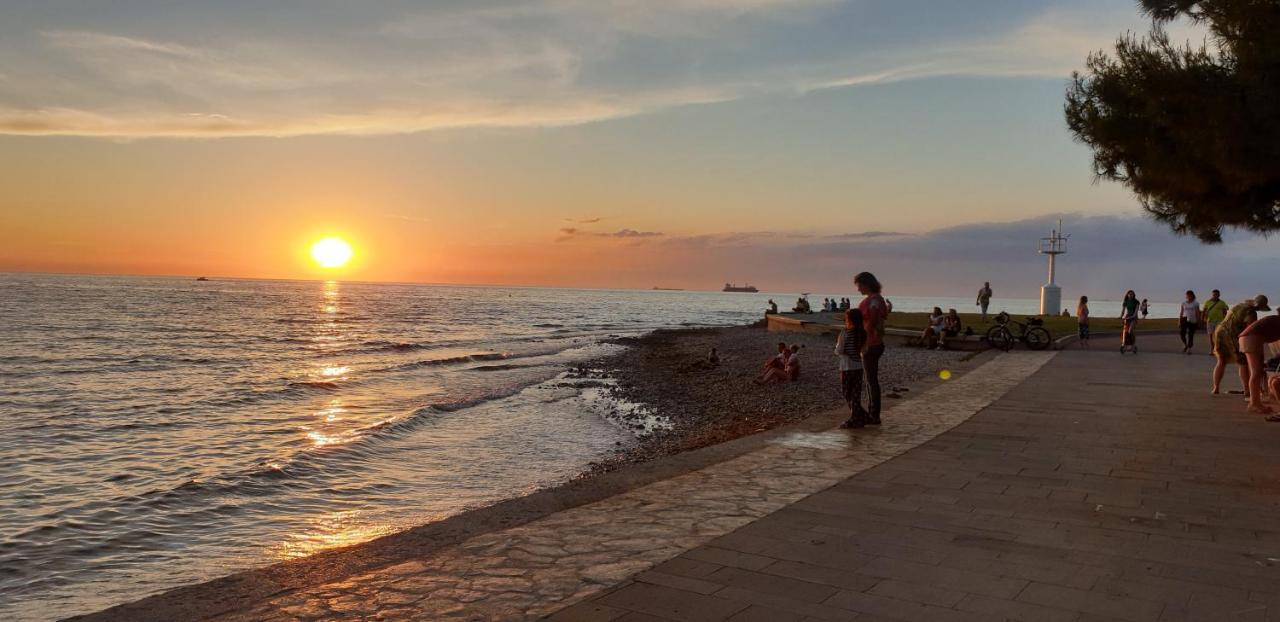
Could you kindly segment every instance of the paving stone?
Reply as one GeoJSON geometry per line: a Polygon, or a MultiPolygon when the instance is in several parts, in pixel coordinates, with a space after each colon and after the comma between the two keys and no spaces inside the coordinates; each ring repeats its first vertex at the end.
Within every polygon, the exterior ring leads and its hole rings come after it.
{"type": "Polygon", "coordinates": [[[746,608],[743,604],[728,600],[650,584],[635,583],[604,596],[599,600],[604,604],[619,608],[677,620],[723,620],[746,608]]]}
{"type": "Polygon", "coordinates": [[[1026,580],[991,575],[970,571],[965,571],[880,557],[858,570],[864,574],[941,587],[953,590],[1002,598],[1012,599],[1029,584],[1026,580]]]}
{"type": "Polygon", "coordinates": [[[957,609],[973,612],[987,616],[991,619],[1006,620],[1015,620],[1021,622],[1071,622],[1077,619],[1078,612],[1015,601],[995,598],[979,595],[971,594],[966,596],[956,605],[957,609]]]}
{"type": "Polygon", "coordinates": [[[946,607],[953,607],[966,596],[965,592],[958,591],[925,584],[900,581],[892,579],[886,579],[879,582],[871,589],[867,593],[924,604],[946,607]]]}
{"type": "Polygon", "coordinates": [[[1019,595],[1016,600],[1050,607],[1077,611],[1111,617],[1134,622],[1145,622],[1157,620],[1164,608],[1163,603],[1142,600],[1134,598],[1108,595],[1100,592],[1080,590],[1047,584],[1032,583],[1019,595]]]}

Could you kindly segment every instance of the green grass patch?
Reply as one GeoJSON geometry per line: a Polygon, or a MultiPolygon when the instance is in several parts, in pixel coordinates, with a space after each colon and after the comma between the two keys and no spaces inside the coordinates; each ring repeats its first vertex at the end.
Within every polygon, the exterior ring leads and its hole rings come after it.
{"type": "MultiPolygon", "coordinates": [[[[890,328],[913,330],[923,330],[928,323],[929,314],[921,312],[895,312],[891,313],[886,326],[890,328]]],[[[1077,318],[1056,316],[1044,318],[1043,327],[1047,329],[1055,339],[1077,333],[1077,318]]],[[[1176,331],[1178,327],[1178,320],[1173,318],[1139,320],[1137,326],[1138,332],[1167,331],[1176,331]]],[[[1090,320],[1090,330],[1094,333],[1121,332],[1121,320],[1117,317],[1103,317],[1093,316],[1090,320]]],[[[963,326],[970,327],[979,335],[984,335],[990,327],[995,325],[994,314],[988,316],[987,322],[982,322],[980,314],[960,313],[963,326]]],[[[1015,320],[1025,323],[1028,317],[1023,315],[1010,315],[1015,320]]],[[[814,314],[818,315],[829,315],[838,318],[840,314],[814,314]]]]}

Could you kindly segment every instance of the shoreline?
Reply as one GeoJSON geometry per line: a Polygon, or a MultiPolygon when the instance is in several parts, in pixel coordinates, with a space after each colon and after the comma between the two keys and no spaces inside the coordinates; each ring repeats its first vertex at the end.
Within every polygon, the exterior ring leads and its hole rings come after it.
{"type": "MultiPolygon", "coordinates": [[[[664,416],[681,409],[669,432],[651,434],[607,460],[586,466],[582,474],[564,483],[351,546],[323,551],[305,558],[280,562],[169,590],[142,599],[66,619],[99,621],[199,619],[232,613],[271,596],[340,579],[374,569],[424,557],[478,535],[528,523],[553,513],[598,501],[653,482],[698,470],[759,448],[771,438],[793,431],[817,431],[831,428],[845,416],[834,378],[835,358],[830,352],[829,337],[770,333],[761,328],[741,327],[663,329],[641,336],[613,340],[628,346],[624,351],[589,362],[600,374],[615,373],[618,384],[610,390],[615,400],[641,404],[664,416]],[[804,369],[799,383],[759,386],[749,383],[770,351],[756,352],[763,345],[782,340],[803,344],[804,369]],[[728,345],[721,348],[722,364],[712,375],[695,373],[679,364],[704,355],[707,339],[728,345]],[[758,412],[733,407],[743,399],[764,401],[758,412]]],[[[883,374],[885,391],[909,400],[934,374],[920,362],[935,358],[960,374],[991,355],[957,352],[936,353],[891,345],[883,374]]]]}

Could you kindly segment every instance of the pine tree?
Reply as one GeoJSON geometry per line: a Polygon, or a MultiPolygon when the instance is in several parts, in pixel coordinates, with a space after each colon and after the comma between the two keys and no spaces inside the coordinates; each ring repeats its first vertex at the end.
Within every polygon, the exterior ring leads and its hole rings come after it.
{"type": "Polygon", "coordinates": [[[1151,32],[1143,38],[1130,33],[1119,38],[1113,56],[1098,51],[1087,58],[1085,73],[1074,73],[1065,104],[1066,123],[1077,139],[1091,146],[1096,176],[1123,183],[1132,190],[1145,210],[1178,233],[1195,235],[1205,242],[1218,243],[1225,227],[1264,233],[1280,230],[1280,0],[1141,0],[1142,9],[1153,21],[1151,32]],[[1212,36],[1198,47],[1174,43],[1163,27],[1180,17],[1206,27],[1212,36]]]}

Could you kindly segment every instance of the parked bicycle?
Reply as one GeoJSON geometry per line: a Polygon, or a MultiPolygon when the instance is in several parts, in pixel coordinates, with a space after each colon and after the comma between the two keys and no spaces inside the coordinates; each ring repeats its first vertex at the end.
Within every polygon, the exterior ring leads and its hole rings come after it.
{"type": "Polygon", "coordinates": [[[1012,319],[1007,312],[1002,312],[995,316],[996,325],[987,330],[986,338],[989,345],[1003,351],[1009,351],[1016,342],[1023,342],[1030,350],[1042,350],[1048,348],[1052,342],[1052,337],[1048,330],[1043,327],[1043,320],[1039,318],[1028,318],[1026,324],[1012,319]]]}

